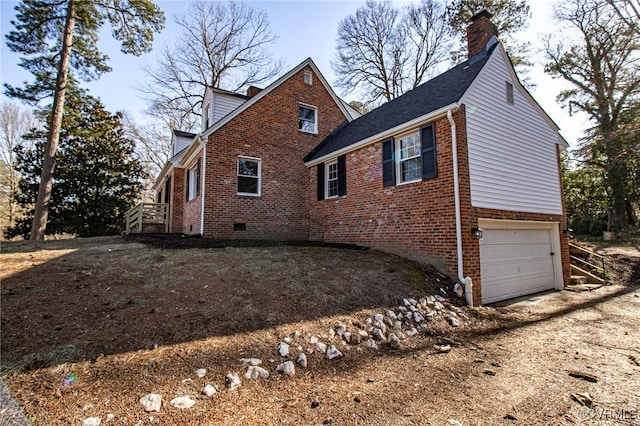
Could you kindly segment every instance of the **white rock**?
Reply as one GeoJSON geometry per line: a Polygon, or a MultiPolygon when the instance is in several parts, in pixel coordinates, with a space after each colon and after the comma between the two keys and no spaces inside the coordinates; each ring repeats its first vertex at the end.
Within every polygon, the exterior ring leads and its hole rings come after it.
{"type": "Polygon", "coordinates": [[[207,371],[207,369],[205,368],[200,368],[195,371],[195,374],[197,378],[202,378],[206,375],[207,371]]]}
{"type": "Polygon", "coordinates": [[[378,344],[375,340],[371,339],[368,339],[365,343],[366,346],[372,349],[377,350],[379,349],[379,345],[378,344]]]}
{"type": "Polygon", "coordinates": [[[387,317],[393,319],[391,320],[396,320],[397,318],[397,316],[395,312],[391,310],[387,310],[386,313],[386,315],[387,317]]]}
{"type": "Polygon", "coordinates": [[[413,327],[406,331],[407,336],[412,337],[417,334],[418,334],[418,330],[414,327],[413,327]]]}
{"type": "Polygon", "coordinates": [[[403,305],[406,306],[410,306],[411,302],[410,304],[409,299],[405,298],[402,301],[403,305]]]}
{"type": "Polygon", "coordinates": [[[379,328],[375,328],[372,334],[375,339],[379,341],[385,341],[386,339],[386,337],[383,331],[379,328]]]}
{"type": "Polygon", "coordinates": [[[326,353],[327,359],[331,360],[340,357],[344,355],[333,345],[330,345],[328,348],[326,353]]]}
{"type": "Polygon", "coordinates": [[[302,346],[300,345],[298,345],[296,349],[297,349],[298,352],[302,352],[304,350],[302,346]]]}
{"type": "Polygon", "coordinates": [[[325,343],[321,342],[318,341],[316,344],[316,350],[321,353],[325,354],[327,350],[327,346],[325,343]]]}
{"type": "Polygon", "coordinates": [[[434,348],[437,352],[442,353],[447,353],[451,351],[451,346],[449,345],[434,345],[434,348]]]}
{"type": "Polygon", "coordinates": [[[428,296],[426,299],[427,304],[432,305],[436,302],[434,301],[436,301],[434,296],[428,296]]]}
{"type": "Polygon", "coordinates": [[[336,334],[334,329],[332,328],[330,328],[328,333],[328,337],[329,339],[333,339],[335,335],[336,334]]]}
{"type": "Polygon", "coordinates": [[[382,322],[384,320],[384,316],[381,314],[377,314],[374,316],[374,320],[378,322],[382,322]]]}
{"type": "Polygon", "coordinates": [[[346,326],[342,324],[340,324],[336,327],[335,332],[338,336],[343,336],[346,331],[346,326]]]}
{"type": "Polygon", "coordinates": [[[208,385],[205,385],[202,391],[202,395],[203,394],[210,397],[214,395],[218,390],[217,390],[216,386],[210,384],[206,384],[208,385]]]}
{"type": "Polygon", "coordinates": [[[145,412],[160,411],[161,406],[162,404],[162,400],[161,395],[157,394],[151,393],[139,399],[139,402],[145,412]]]}
{"type": "Polygon", "coordinates": [[[351,339],[352,333],[348,332],[344,332],[342,336],[344,340],[345,341],[349,343],[351,339]]]}
{"type": "Polygon", "coordinates": [[[459,322],[457,318],[451,317],[447,317],[447,321],[448,321],[450,326],[453,327],[457,327],[459,326],[459,322]]]}
{"type": "Polygon", "coordinates": [[[108,413],[106,416],[106,421],[108,422],[114,419],[115,417],[116,416],[112,413],[108,413]]]}
{"type": "Polygon", "coordinates": [[[425,319],[417,312],[415,312],[413,316],[413,320],[417,323],[419,323],[425,319]]]}
{"type": "Polygon", "coordinates": [[[404,319],[405,315],[401,312],[397,315],[397,319],[400,320],[404,319]]]}
{"type": "Polygon", "coordinates": [[[311,336],[309,340],[309,341],[311,344],[315,344],[318,343],[319,340],[317,336],[311,336]]]}
{"type": "Polygon", "coordinates": [[[295,375],[295,366],[293,362],[291,361],[287,361],[285,362],[280,364],[276,367],[276,371],[277,371],[285,375],[291,376],[295,375]]]}
{"type": "Polygon", "coordinates": [[[444,306],[438,301],[437,300],[434,304],[434,306],[435,310],[440,311],[444,310],[444,306]]]}
{"type": "MultiPolygon", "coordinates": [[[[437,301],[442,303],[446,301],[446,299],[445,298],[441,296],[436,294],[436,295],[433,296],[437,301]]],[[[443,291],[442,288],[441,291],[443,291]]],[[[446,295],[446,292],[445,293],[446,295]]]]}
{"type": "Polygon", "coordinates": [[[292,341],[291,337],[285,337],[284,340],[285,343],[290,344],[292,341]]]}
{"type": "Polygon", "coordinates": [[[297,338],[299,338],[302,334],[302,333],[300,330],[296,330],[294,333],[294,337],[297,338]]]}
{"type": "Polygon", "coordinates": [[[458,283],[457,282],[454,286],[454,289],[453,289],[456,295],[456,296],[460,298],[463,297],[464,291],[463,287],[458,283]]]}
{"type": "Polygon", "coordinates": [[[427,302],[426,298],[423,297],[419,299],[419,304],[425,307],[426,307],[427,303],[427,302]]]}
{"type": "Polygon", "coordinates": [[[229,390],[233,390],[241,386],[242,382],[237,373],[233,372],[234,373],[228,373],[225,377],[225,381],[226,385],[229,390]]]}
{"type": "Polygon", "coordinates": [[[372,322],[372,318],[369,317],[365,319],[365,324],[367,325],[371,325],[373,321],[372,322]]]}
{"type": "Polygon", "coordinates": [[[386,333],[387,329],[387,327],[385,323],[381,321],[376,321],[374,325],[377,328],[382,329],[380,330],[384,333],[386,333]]]}
{"type": "Polygon", "coordinates": [[[457,317],[457,314],[455,312],[451,311],[448,312],[449,316],[453,317],[457,317]]]}
{"type": "Polygon", "coordinates": [[[257,378],[267,379],[269,376],[269,372],[265,369],[261,367],[257,366],[249,366],[245,374],[245,378],[248,379],[259,379],[257,378]]]}
{"type": "Polygon", "coordinates": [[[288,344],[283,342],[280,342],[278,346],[278,351],[281,357],[287,357],[289,354],[290,348],[288,344]]]}
{"type": "Polygon", "coordinates": [[[407,307],[405,306],[400,306],[399,305],[398,310],[402,312],[406,312],[407,311],[407,307]]]}
{"type": "Polygon", "coordinates": [[[261,359],[255,358],[241,358],[239,361],[244,364],[248,365],[252,365],[254,366],[262,364],[262,363],[261,359]]]}
{"type": "Polygon", "coordinates": [[[410,305],[414,306],[418,304],[418,301],[412,298],[408,299],[408,300],[410,304],[410,305]]]}
{"type": "Polygon", "coordinates": [[[368,332],[365,330],[359,330],[358,333],[360,336],[360,337],[364,338],[368,337],[368,332]]]}
{"type": "Polygon", "coordinates": [[[170,402],[171,405],[177,408],[183,409],[187,409],[192,407],[195,405],[196,401],[187,396],[183,396],[172,399],[170,402]]]}
{"type": "Polygon", "coordinates": [[[100,426],[101,422],[101,418],[99,417],[88,417],[90,418],[85,418],[82,423],[83,426],[100,426]]]}
{"type": "Polygon", "coordinates": [[[295,361],[302,367],[307,369],[308,363],[307,357],[305,353],[300,353],[295,361]]]}
{"type": "Polygon", "coordinates": [[[389,335],[388,342],[392,348],[397,349],[401,348],[400,347],[400,339],[393,333],[392,333],[389,335]]]}

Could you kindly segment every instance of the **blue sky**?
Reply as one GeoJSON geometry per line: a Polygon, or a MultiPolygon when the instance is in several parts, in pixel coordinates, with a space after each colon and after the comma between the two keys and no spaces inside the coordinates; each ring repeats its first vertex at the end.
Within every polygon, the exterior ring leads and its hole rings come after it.
{"type": "MultiPolygon", "coordinates": [[[[258,1],[251,3],[257,8],[264,10],[268,14],[272,30],[279,37],[271,49],[275,57],[285,61],[284,73],[308,57],[312,58],[330,83],[336,80],[330,65],[335,53],[335,41],[338,23],[362,5],[364,1],[349,0],[345,1],[292,0],[288,1],[258,1]]],[[[173,22],[173,16],[185,9],[187,3],[183,1],[157,1],[158,6],[164,10],[167,18],[165,31],[156,36],[153,52],[140,58],[120,53],[118,44],[103,30],[99,48],[111,58],[109,62],[114,71],[104,75],[98,80],[87,85],[94,96],[98,96],[110,111],[127,110],[138,120],[144,120],[145,102],[136,90],[144,81],[143,64],[156,64],[156,55],[164,44],[170,44],[177,33],[177,27],[173,22]]],[[[543,72],[544,57],[537,53],[533,58],[535,65],[530,76],[537,86],[531,93],[559,126],[564,137],[574,146],[585,124],[579,117],[571,117],[555,103],[555,97],[560,90],[567,87],[562,81],[552,79],[543,72]]],[[[14,16],[15,2],[0,0],[0,31],[3,37],[0,53],[1,57],[0,80],[17,86],[24,80],[31,81],[32,77],[18,66],[19,56],[9,51],[3,38],[12,28],[10,21],[14,16]]],[[[522,33],[521,39],[530,41],[535,48],[541,48],[540,35],[544,32],[553,32],[554,28],[550,26],[553,0],[532,0],[531,7],[533,16],[527,31],[522,33]]],[[[348,94],[338,93],[347,100],[352,100],[348,94]]],[[[1,100],[6,101],[6,97],[2,95],[1,100]]]]}

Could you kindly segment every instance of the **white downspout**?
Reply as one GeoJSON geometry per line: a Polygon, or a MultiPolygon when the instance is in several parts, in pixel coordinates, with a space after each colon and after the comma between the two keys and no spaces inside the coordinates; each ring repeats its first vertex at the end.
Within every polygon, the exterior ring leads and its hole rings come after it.
{"type": "Polygon", "coordinates": [[[204,238],[204,224],[205,202],[205,190],[206,184],[205,186],[206,176],[206,142],[202,142],[203,147],[201,165],[202,163],[200,176],[201,184],[201,208],[200,229],[200,233],[204,238]]]}
{"type": "Polygon", "coordinates": [[[473,306],[473,284],[470,277],[464,277],[463,268],[462,228],[461,220],[459,182],[458,169],[456,125],[452,115],[453,108],[447,111],[447,117],[451,126],[452,148],[454,187],[455,210],[456,228],[456,232],[458,279],[464,286],[465,295],[466,301],[469,306],[473,306]]]}

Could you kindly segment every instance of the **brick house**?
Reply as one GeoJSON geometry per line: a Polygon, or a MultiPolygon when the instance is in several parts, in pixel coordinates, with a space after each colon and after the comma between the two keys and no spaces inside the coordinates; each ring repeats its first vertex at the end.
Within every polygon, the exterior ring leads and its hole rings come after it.
{"type": "Polygon", "coordinates": [[[519,81],[487,12],[479,13],[467,30],[470,59],[361,117],[337,97],[309,58],[264,90],[252,88],[246,96],[211,90],[205,98],[203,132],[197,135],[174,132],[174,156],[156,183],[160,202],[170,202],[172,231],[221,239],[305,240],[359,244],[430,264],[463,283],[469,304],[487,303],[550,289],[562,289],[570,274],[568,244],[559,167],[559,153],[567,147],[556,126],[519,81]]]}

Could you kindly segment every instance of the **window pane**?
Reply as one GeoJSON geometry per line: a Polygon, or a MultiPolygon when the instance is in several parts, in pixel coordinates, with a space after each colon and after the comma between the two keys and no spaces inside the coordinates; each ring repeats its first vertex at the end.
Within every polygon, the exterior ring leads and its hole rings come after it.
{"type": "Polygon", "coordinates": [[[338,181],[336,180],[332,180],[334,181],[329,181],[328,194],[329,197],[337,196],[338,194],[338,181]]]}
{"type": "Polygon", "coordinates": [[[238,192],[242,193],[246,193],[257,194],[258,192],[258,178],[250,177],[238,176],[238,192]]]}
{"type": "Polygon", "coordinates": [[[299,107],[299,118],[305,120],[315,121],[315,110],[309,108],[303,107],[299,107]]]}
{"type": "Polygon", "coordinates": [[[258,162],[245,159],[238,159],[238,174],[245,176],[253,176],[258,177],[258,162]]]}
{"type": "Polygon", "coordinates": [[[401,163],[401,172],[402,182],[417,180],[421,179],[422,174],[421,167],[421,157],[411,159],[407,160],[401,163]]]}
{"type": "Polygon", "coordinates": [[[420,146],[419,139],[418,135],[413,135],[413,136],[400,140],[400,159],[404,159],[414,157],[420,155],[420,146]]]}
{"type": "Polygon", "coordinates": [[[315,132],[315,123],[311,121],[306,121],[301,119],[299,122],[299,130],[312,133],[315,132]]]}

